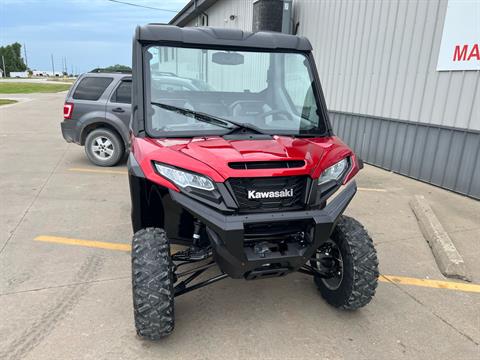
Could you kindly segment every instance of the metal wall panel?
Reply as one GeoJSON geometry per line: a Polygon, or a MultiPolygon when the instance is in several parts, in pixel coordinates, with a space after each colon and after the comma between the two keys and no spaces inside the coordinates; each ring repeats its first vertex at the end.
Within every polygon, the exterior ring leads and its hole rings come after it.
{"type": "Polygon", "coordinates": [[[351,147],[361,158],[374,165],[386,169],[476,198],[480,200],[480,132],[473,130],[460,129],[378,117],[331,111],[330,115],[335,133],[351,147]]]}
{"type": "Polygon", "coordinates": [[[447,5],[447,1],[399,0],[384,1],[380,0],[294,0],[295,22],[299,23],[298,34],[307,36],[312,42],[329,110],[340,111],[439,125],[480,130],[480,93],[479,89],[480,71],[437,72],[436,67],[447,5]]]}
{"type": "MultiPolygon", "coordinates": [[[[294,0],[294,22],[298,24],[298,34],[307,36],[312,43],[328,106],[331,110],[454,127],[480,130],[480,71],[437,72],[436,67],[448,0],[294,0]]],[[[252,26],[253,0],[220,0],[207,10],[210,26],[224,27],[251,30],[252,26]],[[234,20],[229,19],[230,15],[236,15],[234,20]]],[[[193,19],[189,25],[193,26],[197,23],[193,19]]]]}

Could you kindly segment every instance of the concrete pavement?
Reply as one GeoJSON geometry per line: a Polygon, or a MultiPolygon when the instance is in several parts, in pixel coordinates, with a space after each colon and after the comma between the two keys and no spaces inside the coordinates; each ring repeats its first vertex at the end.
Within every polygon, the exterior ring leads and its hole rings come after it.
{"type": "MultiPolygon", "coordinates": [[[[27,94],[32,100],[0,110],[0,359],[220,359],[229,358],[302,359],[309,358],[334,359],[477,359],[480,352],[480,293],[381,282],[373,302],[356,313],[334,310],[323,301],[308,276],[295,274],[282,278],[256,281],[226,280],[180,297],[176,301],[176,329],[173,335],[155,344],[137,338],[134,331],[130,282],[130,259],[129,252],[35,241],[39,235],[128,244],[132,235],[129,216],[130,209],[127,177],[123,174],[124,164],[104,173],[88,163],[81,147],[63,142],[59,129],[64,94],[27,94]]],[[[347,212],[364,223],[376,243],[382,274],[445,280],[439,271],[408,204],[414,194],[424,195],[463,256],[475,284],[480,284],[480,202],[379,169],[367,166],[358,178],[360,190],[347,212]]]]}

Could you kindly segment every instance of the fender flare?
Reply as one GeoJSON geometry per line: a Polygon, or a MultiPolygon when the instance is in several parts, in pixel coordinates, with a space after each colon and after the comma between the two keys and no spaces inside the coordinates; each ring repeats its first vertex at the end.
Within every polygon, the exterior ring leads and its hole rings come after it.
{"type": "Polygon", "coordinates": [[[86,135],[85,133],[86,129],[93,125],[99,125],[95,127],[101,127],[102,125],[106,125],[106,127],[110,127],[114,129],[121,137],[127,150],[129,147],[129,142],[128,135],[129,131],[127,127],[123,123],[123,122],[119,120],[111,119],[104,117],[95,117],[82,122],[80,133],[80,144],[83,145],[85,144],[86,135]]]}

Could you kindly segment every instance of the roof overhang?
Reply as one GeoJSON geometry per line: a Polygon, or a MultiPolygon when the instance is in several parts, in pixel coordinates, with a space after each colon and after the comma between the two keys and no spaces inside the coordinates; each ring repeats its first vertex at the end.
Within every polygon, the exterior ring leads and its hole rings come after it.
{"type": "Polygon", "coordinates": [[[211,6],[219,0],[192,0],[184,6],[169,22],[170,25],[184,26],[188,24],[192,20],[211,6]]]}

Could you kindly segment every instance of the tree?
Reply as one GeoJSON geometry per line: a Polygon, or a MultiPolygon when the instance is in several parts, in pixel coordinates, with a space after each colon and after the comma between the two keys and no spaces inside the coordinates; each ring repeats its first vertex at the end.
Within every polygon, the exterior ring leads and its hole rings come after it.
{"type": "Polygon", "coordinates": [[[92,70],[92,72],[131,72],[131,67],[124,65],[123,65],[118,64],[103,68],[97,68],[92,70]]]}
{"type": "MultiPolygon", "coordinates": [[[[9,45],[0,47],[0,59],[3,55],[6,69],[6,75],[9,76],[10,72],[23,71],[27,70],[27,67],[23,60],[21,56],[21,44],[17,42],[9,45]]],[[[1,61],[0,64],[3,69],[3,64],[1,61]]]]}

